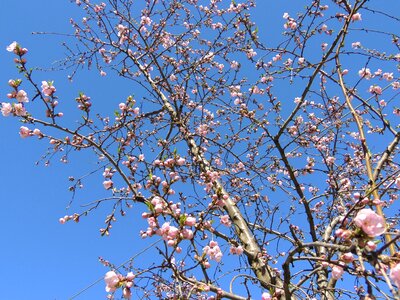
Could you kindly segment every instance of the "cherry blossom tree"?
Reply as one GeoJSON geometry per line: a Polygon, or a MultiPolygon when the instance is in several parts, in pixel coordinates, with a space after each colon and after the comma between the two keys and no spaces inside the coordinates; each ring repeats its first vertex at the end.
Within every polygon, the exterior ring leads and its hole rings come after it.
{"type": "MultiPolygon", "coordinates": [[[[152,261],[141,260],[140,252],[125,265],[117,266],[104,259],[100,261],[107,267],[104,279],[109,298],[166,299],[400,299],[400,265],[397,197],[400,187],[399,150],[399,125],[400,107],[397,103],[400,85],[398,74],[400,57],[399,38],[393,31],[400,23],[389,7],[378,7],[379,1],[368,0],[305,1],[304,11],[284,13],[280,26],[283,33],[279,41],[266,39],[251,16],[258,3],[252,0],[151,0],[143,1],[121,0],[93,3],[88,0],[75,0],[86,16],[81,20],[71,20],[74,41],[66,44],[68,55],[59,65],[69,70],[71,80],[84,65],[103,76],[120,76],[121,86],[133,86],[137,92],[114,104],[109,114],[103,115],[96,111],[96,102],[83,92],[78,92],[75,100],[80,116],[77,122],[68,121],[69,104],[59,99],[63,92],[54,81],[44,80],[40,72],[30,69],[28,50],[17,42],[11,43],[6,49],[13,54],[21,79],[9,79],[9,100],[2,103],[1,110],[4,117],[15,117],[24,123],[19,133],[22,138],[36,138],[49,143],[51,156],[67,162],[69,153],[94,152],[99,168],[90,174],[100,181],[105,196],[59,219],[60,223],[77,222],[104,206],[110,208],[100,235],[109,236],[113,224],[126,215],[138,219],[137,236],[147,241],[154,256],[152,261]],[[372,36],[379,36],[379,44],[375,43],[372,36]],[[374,22],[377,17],[386,22],[374,22]]],[[[70,177],[74,203],[79,201],[79,187],[83,179],[75,174],[70,177]]]]}

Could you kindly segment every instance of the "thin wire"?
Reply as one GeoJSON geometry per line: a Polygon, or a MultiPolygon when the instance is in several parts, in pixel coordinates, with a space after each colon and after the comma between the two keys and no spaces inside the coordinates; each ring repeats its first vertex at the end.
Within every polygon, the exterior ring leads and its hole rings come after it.
{"type": "MultiPolygon", "coordinates": [[[[140,255],[146,251],[151,248],[162,240],[163,239],[160,239],[157,241],[145,248],[140,252],[135,255],[124,262],[117,267],[116,266],[116,270],[117,270],[129,262],[133,261],[136,257],[140,255]]],[[[102,276],[94,282],[92,283],[88,286],[81,290],[77,293],[68,299],[70,300],[74,299],[92,287],[103,280],[105,278],[102,276]]]]}

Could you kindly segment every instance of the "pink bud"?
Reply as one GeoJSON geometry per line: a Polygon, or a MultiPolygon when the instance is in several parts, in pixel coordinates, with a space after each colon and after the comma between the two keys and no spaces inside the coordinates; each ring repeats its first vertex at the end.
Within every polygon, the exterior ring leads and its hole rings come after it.
{"type": "Polygon", "coordinates": [[[119,105],[119,109],[122,111],[124,111],[126,108],[126,104],[124,103],[120,103],[119,105]]]}
{"type": "Polygon", "coordinates": [[[103,182],[103,185],[106,190],[111,189],[113,186],[113,182],[111,180],[107,180],[103,182]]]}
{"type": "Polygon", "coordinates": [[[38,129],[34,129],[33,132],[33,134],[37,136],[40,135],[41,135],[41,131],[38,129]]]}
{"type": "Polygon", "coordinates": [[[215,241],[210,241],[209,245],[210,245],[211,248],[216,246],[219,244],[215,241]]]}
{"type": "Polygon", "coordinates": [[[133,273],[134,272],[129,272],[126,276],[126,280],[131,281],[136,277],[133,273]]]}
{"type": "Polygon", "coordinates": [[[339,230],[338,228],[335,232],[335,236],[337,237],[341,237],[341,235],[342,235],[344,230],[339,228],[339,230]]]}
{"type": "Polygon", "coordinates": [[[188,216],[185,221],[185,225],[190,226],[194,226],[196,223],[196,218],[189,216],[188,216]]]}
{"type": "Polygon", "coordinates": [[[131,295],[131,290],[129,288],[125,287],[123,290],[123,298],[126,299],[131,299],[132,293],[131,295]]]}
{"type": "Polygon", "coordinates": [[[264,292],[262,295],[261,300],[271,300],[272,299],[271,295],[267,292],[264,292]]]}
{"type": "Polygon", "coordinates": [[[185,159],[181,157],[177,160],[176,161],[177,165],[181,166],[185,164],[185,159]]]}
{"type": "Polygon", "coordinates": [[[334,267],[333,265],[332,272],[332,277],[336,280],[340,279],[342,276],[344,272],[343,268],[340,266],[335,265],[334,267]]]}
{"type": "Polygon", "coordinates": [[[368,241],[366,245],[366,249],[370,251],[374,251],[376,250],[377,246],[373,241],[368,241]]]}
{"type": "Polygon", "coordinates": [[[351,19],[353,22],[356,21],[361,21],[362,20],[361,15],[360,13],[358,13],[354,14],[351,18],[351,19]]]}
{"type": "Polygon", "coordinates": [[[354,257],[352,253],[350,252],[346,252],[348,253],[344,253],[341,257],[341,260],[346,263],[350,263],[354,261],[354,257]]]}

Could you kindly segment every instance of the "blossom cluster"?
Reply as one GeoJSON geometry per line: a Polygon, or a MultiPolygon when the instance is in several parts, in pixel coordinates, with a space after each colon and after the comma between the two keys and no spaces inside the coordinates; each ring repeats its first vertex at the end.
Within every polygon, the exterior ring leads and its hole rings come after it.
{"type": "Polygon", "coordinates": [[[123,287],[123,298],[126,299],[131,299],[132,294],[131,289],[134,283],[133,282],[136,276],[131,272],[130,272],[125,276],[120,275],[122,274],[118,274],[114,271],[110,271],[105,274],[104,280],[106,285],[105,289],[106,291],[107,292],[112,293],[114,292],[119,288],[123,287]]]}

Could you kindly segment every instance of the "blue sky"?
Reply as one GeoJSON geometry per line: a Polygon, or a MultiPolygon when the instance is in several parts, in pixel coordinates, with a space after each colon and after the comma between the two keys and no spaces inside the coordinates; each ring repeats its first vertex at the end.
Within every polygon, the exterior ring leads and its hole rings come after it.
{"type": "MultiPolygon", "coordinates": [[[[18,135],[18,129],[21,125],[16,119],[0,118],[0,152],[2,159],[3,172],[0,176],[3,187],[0,192],[0,199],[2,215],[0,225],[3,230],[1,255],[3,263],[4,271],[1,277],[2,299],[14,300],[29,299],[68,299],[81,290],[103,276],[108,270],[98,262],[99,255],[119,264],[137,252],[133,247],[139,238],[137,232],[132,229],[134,220],[123,219],[115,225],[113,234],[107,238],[100,238],[99,229],[103,223],[106,211],[82,220],[80,224],[59,225],[58,219],[66,214],[65,208],[71,198],[71,193],[67,191],[69,185],[68,176],[85,174],[76,171],[80,169],[79,163],[65,165],[55,162],[48,167],[43,167],[43,161],[36,167],[35,162],[39,161],[46,150],[48,144],[34,140],[21,140],[18,135]]],[[[70,32],[69,18],[80,13],[79,9],[68,1],[52,1],[48,0],[28,1],[0,1],[0,25],[2,29],[0,48],[0,63],[2,67],[0,71],[0,89],[3,100],[8,90],[7,81],[11,78],[19,78],[12,61],[13,57],[4,48],[15,39],[29,49],[29,66],[50,66],[53,61],[63,58],[63,50],[60,45],[63,38],[53,36],[31,35],[31,31],[70,32]]],[[[90,80],[80,83],[78,77],[75,84],[68,83],[65,73],[42,73],[36,77],[37,81],[54,79],[56,84],[62,93],[62,99],[73,100],[80,90],[96,91],[90,80]]],[[[105,294],[103,281],[81,295],[76,299],[105,299],[105,294]]],[[[99,82],[104,89],[100,93],[111,89],[105,79],[99,82]]],[[[89,164],[87,171],[94,166],[89,164]]]]}
{"type": "MultiPolygon", "coordinates": [[[[0,177],[2,185],[0,192],[2,240],[1,256],[3,265],[1,298],[9,300],[34,299],[68,299],[103,276],[108,269],[101,265],[97,258],[101,256],[117,264],[121,263],[140,250],[145,248],[146,243],[141,241],[135,228],[137,220],[132,213],[130,218],[122,218],[116,224],[110,237],[100,237],[99,230],[107,212],[100,210],[93,215],[82,219],[80,224],[69,223],[61,226],[57,220],[66,214],[65,208],[71,198],[71,193],[67,191],[69,175],[82,175],[97,167],[89,155],[83,156],[66,165],[55,162],[46,168],[41,158],[47,149],[47,144],[33,139],[22,140],[18,134],[20,123],[11,118],[0,118],[0,155],[2,159],[2,171],[0,177]],[[39,160],[39,166],[34,165],[39,160]]],[[[12,61],[13,56],[5,51],[5,47],[15,40],[29,49],[28,60],[30,66],[43,66],[50,67],[52,62],[63,58],[64,49],[60,45],[64,38],[53,35],[31,35],[31,31],[72,32],[68,21],[71,16],[79,18],[81,11],[67,0],[47,0],[23,1],[2,0],[0,4],[0,27],[2,31],[0,38],[0,100],[5,102],[5,96],[8,91],[7,80],[18,77],[12,61]]],[[[102,78],[95,72],[91,73],[85,72],[77,76],[72,84],[68,82],[64,72],[38,73],[35,80],[54,80],[61,96],[60,101],[72,101],[79,91],[84,91],[96,101],[116,105],[130,93],[127,89],[115,91],[116,80],[109,77],[102,78]]],[[[253,12],[260,29],[260,36],[269,26],[267,38],[275,39],[282,30],[282,15],[285,10],[293,14],[307,2],[306,1],[271,1],[259,2],[258,8],[253,12]]],[[[104,285],[102,281],[81,294],[77,299],[101,299],[105,297],[104,285]]],[[[77,195],[81,198],[94,199],[102,190],[101,181],[88,179],[88,189],[77,195]]],[[[399,11],[400,5],[394,1],[388,1],[393,8],[399,11]]],[[[150,256],[143,256],[143,260],[149,260],[150,256]]]]}

